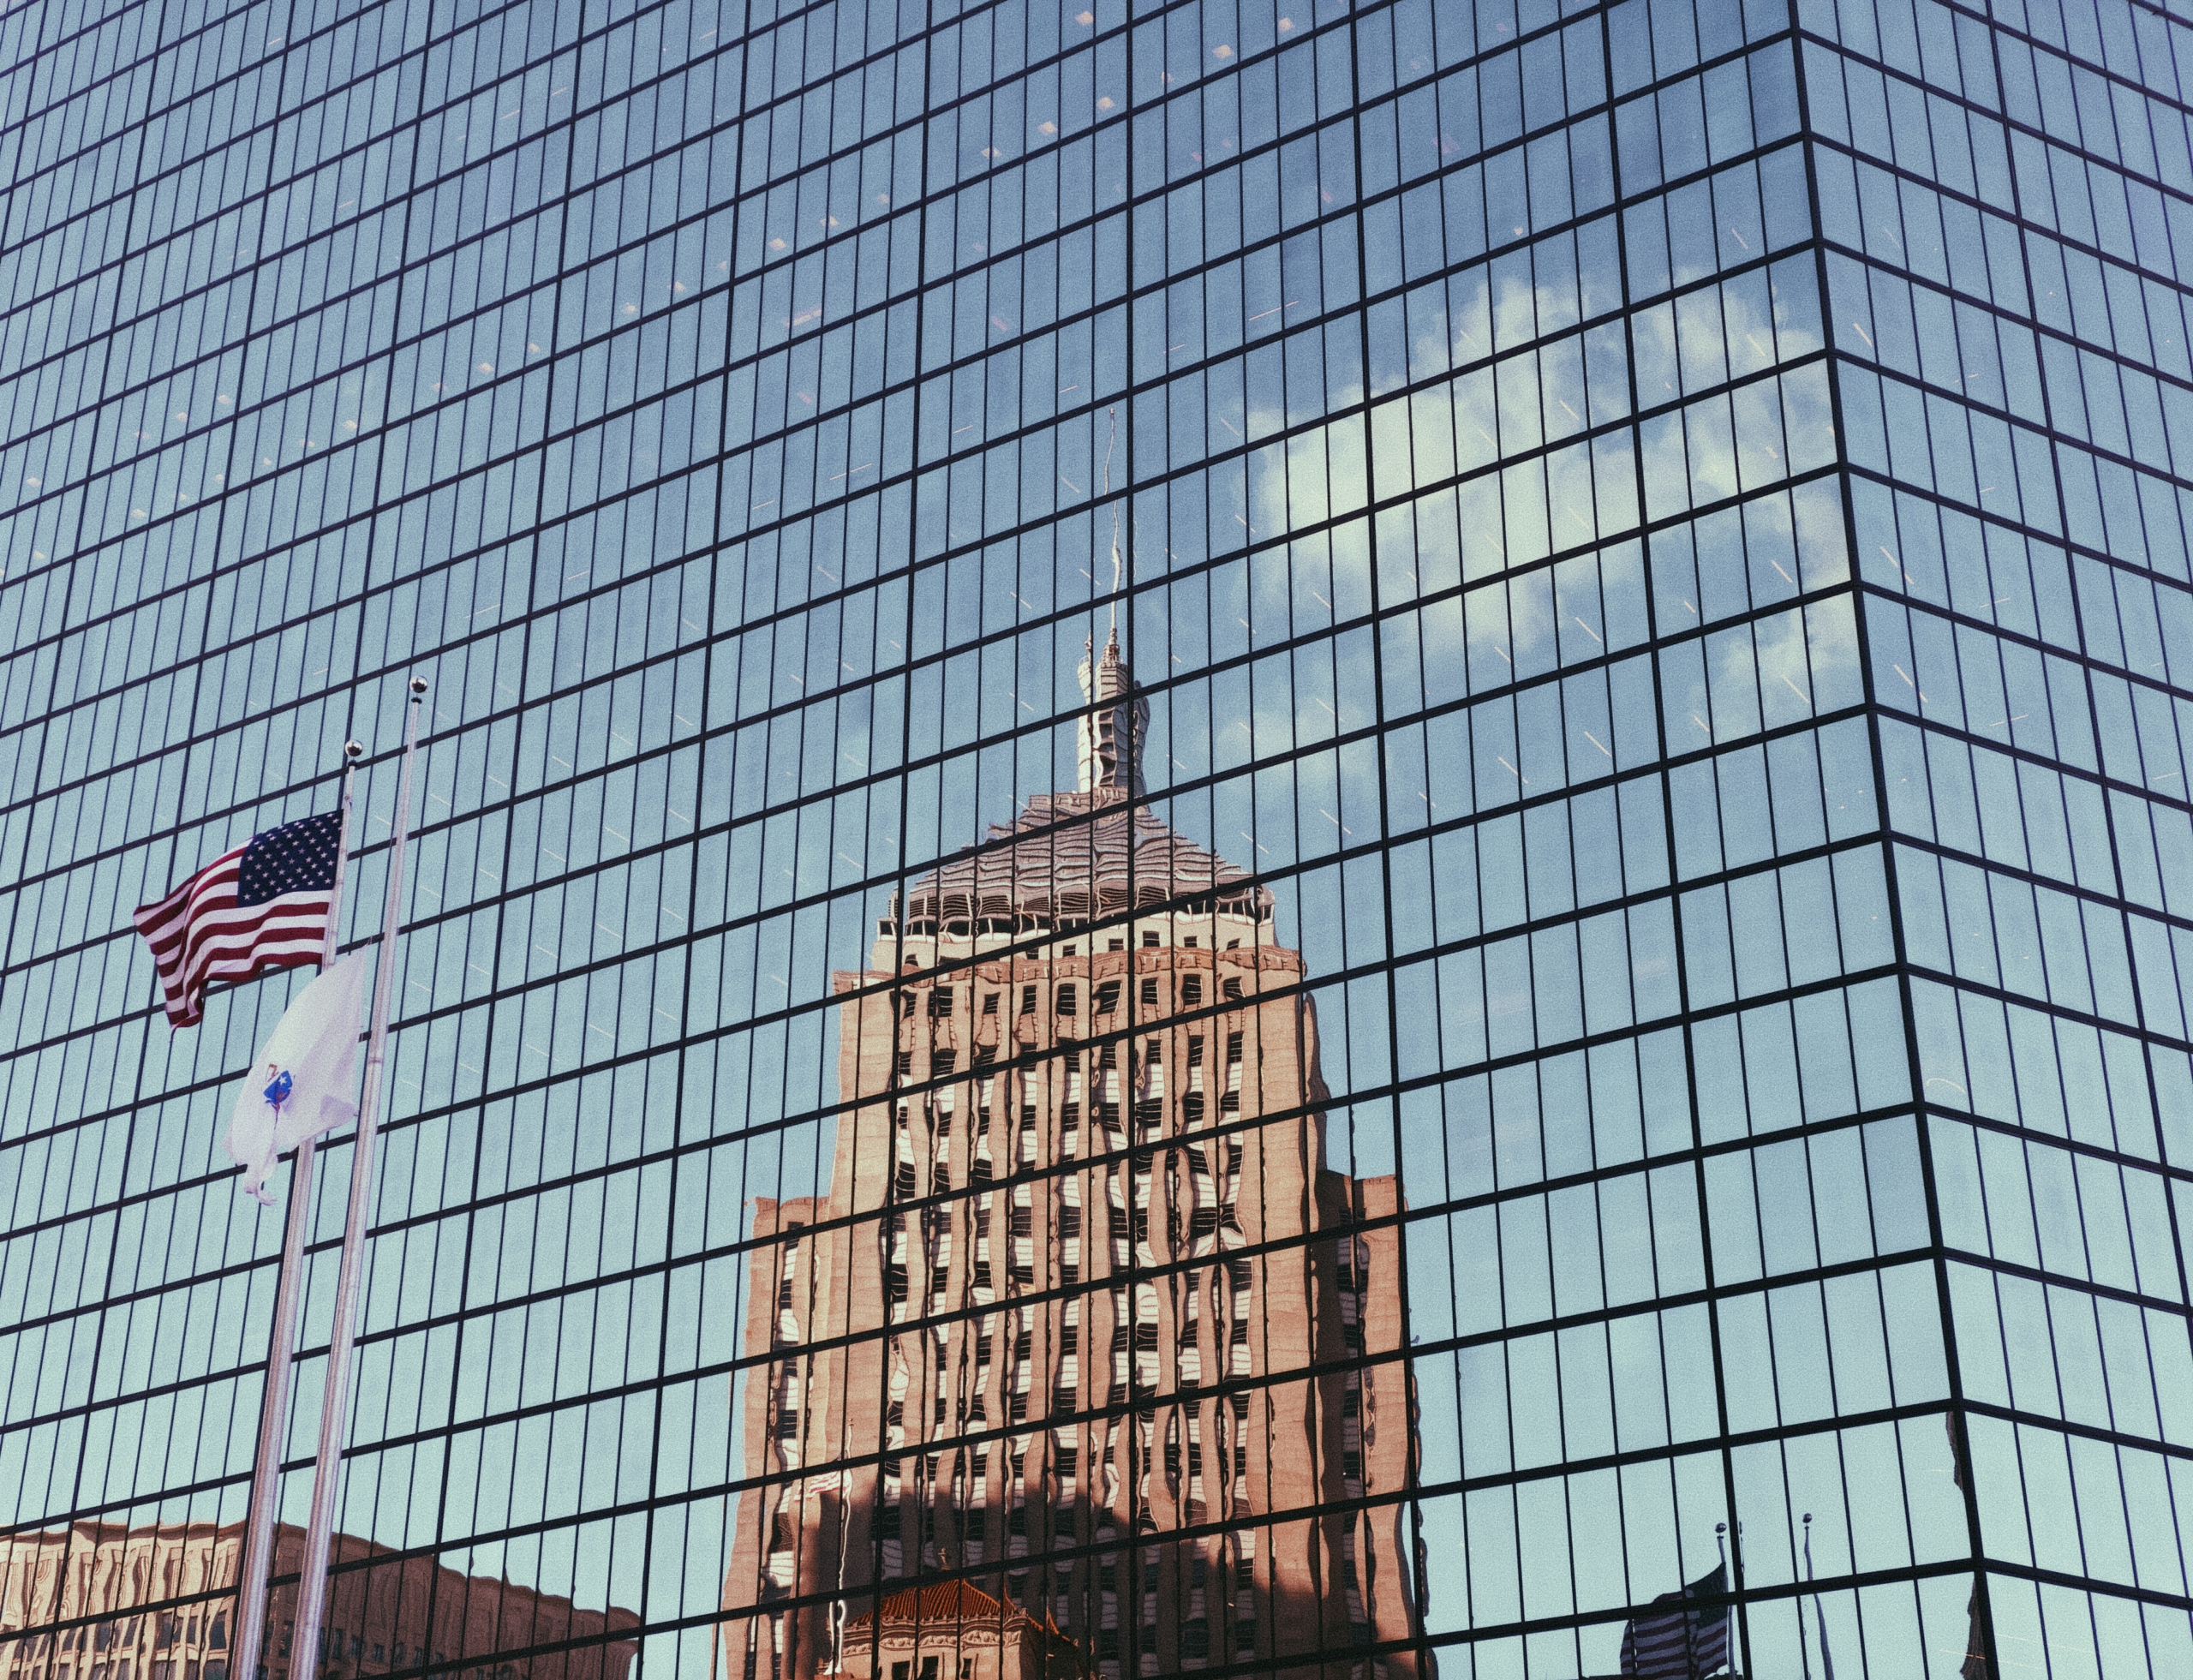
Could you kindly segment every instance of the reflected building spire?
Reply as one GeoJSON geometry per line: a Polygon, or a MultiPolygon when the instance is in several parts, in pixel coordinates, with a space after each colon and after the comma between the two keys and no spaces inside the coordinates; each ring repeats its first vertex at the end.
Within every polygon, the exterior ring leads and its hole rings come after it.
{"type": "Polygon", "coordinates": [[[1078,721],[1078,786],[1082,793],[1113,792],[1140,798],[1147,794],[1140,768],[1141,750],[1150,717],[1148,702],[1135,691],[1132,671],[1121,655],[1114,625],[1101,654],[1086,651],[1077,673],[1089,708],[1078,721]]]}

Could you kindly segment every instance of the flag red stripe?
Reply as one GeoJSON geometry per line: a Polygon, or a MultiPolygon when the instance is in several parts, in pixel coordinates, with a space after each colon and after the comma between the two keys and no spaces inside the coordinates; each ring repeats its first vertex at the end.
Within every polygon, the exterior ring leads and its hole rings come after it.
{"type": "Polygon", "coordinates": [[[154,947],[155,961],[164,979],[186,972],[197,964],[201,952],[231,948],[264,936],[273,936],[294,930],[323,934],[331,894],[294,894],[250,911],[229,910],[199,919],[164,948],[154,947]]]}
{"type": "Polygon", "coordinates": [[[233,896],[235,884],[240,877],[242,855],[240,851],[216,860],[157,904],[140,907],[134,917],[141,930],[148,924],[186,922],[194,906],[216,896],[233,896]]]}
{"type": "Polygon", "coordinates": [[[240,875],[242,847],[218,858],[173,889],[166,898],[138,909],[132,918],[141,932],[152,938],[156,929],[179,918],[186,921],[194,899],[205,894],[224,881],[233,882],[240,875]]]}
{"type": "Polygon", "coordinates": [[[170,952],[200,942],[207,934],[246,930],[272,919],[323,914],[332,894],[323,891],[293,893],[248,908],[237,906],[232,898],[212,903],[164,941],[152,942],[156,951],[164,947],[170,952]]]}
{"type": "Polygon", "coordinates": [[[172,949],[188,938],[193,924],[201,918],[236,909],[236,871],[233,864],[225,871],[225,877],[200,882],[193,892],[176,901],[170,913],[157,917],[141,912],[137,919],[139,929],[157,956],[172,949]]]}
{"type": "Polygon", "coordinates": [[[187,930],[185,936],[154,950],[155,962],[164,974],[178,972],[189,965],[195,953],[212,945],[228,945],[254,938],[268,930],[278,931],[287,928],[323,928],[330,895],[323,894],[307,900],[302,894],[263,915],[254,912],[237,912],[203,919],[187,930]]]}
{"type": "Polygon", "coordinates": [[[248,923],[194,930],[180,961],[172,966],[185,974],[235,953],[248,951],[261,942],[275,942],[305,937],[320,937],[324,933],[327,901],[323,895],[314,913],[299,914],[290,912],[248,923]]]}
{"type": "Polygon", "coordinates": [[[324,906],[322,917],[316,921],[267,927],[227,938],[210,940],[194,947],[180,971],[184,976],[202,978],[248,959],[260,950],[320,949],[325,942],[324,906]]]}

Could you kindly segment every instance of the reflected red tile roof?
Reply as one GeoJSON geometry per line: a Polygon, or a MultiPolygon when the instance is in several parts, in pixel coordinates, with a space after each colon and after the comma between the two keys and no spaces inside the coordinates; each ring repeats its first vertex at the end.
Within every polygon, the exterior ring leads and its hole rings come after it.
{"type": "Polygon", "coordinates": [[[1007,1599],[1002,1600],[964,1581],[952,1581],[905,1589],[885,1597],[876,1610],[852,1617],[854,1627],[874,1623],[879,1611],[883,1619],[890,1622],[998,1623],[1025,1618],[1057,1639],[1066,1639],[1048,1615],[1031,1613],[1007,1599]]]}
{"type": "Polygon", "coordinates": [[[986,842],[951,859],[916,882],[910,895],[911,918],[984,918],[1019,913],[1085,918],[1126,909],[1131,877],[1136,906],[1216,892],[1250,895],[1264,906],[1272,902],[1269,889],[1251,888],[1247,873],[1172,830],[1147,807],[1105,791],[1096,794],[1064,792],[1033,796],[1012,825],[992,825],[986,842]]]}
{"type": "MultiPolygon", "coordinates": [[[[885,1619],[911,1621],[1002,1620],[1023,1614],[1017,1607],[990,1595],[963,1580],[908,1588],[883,1598],[877,1610],[885,1619]]],[[[871,1621],[876,1611],[854,1618],[857,1622],[871,1621]]]]}

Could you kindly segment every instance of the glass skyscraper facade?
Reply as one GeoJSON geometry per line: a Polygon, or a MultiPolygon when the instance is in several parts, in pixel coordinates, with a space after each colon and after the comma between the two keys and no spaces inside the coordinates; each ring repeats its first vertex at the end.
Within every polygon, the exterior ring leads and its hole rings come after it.
{"type": "MultiPolygon", "coordinates": [[[[18,0],[0,30],[0,1673],[8,1680],[977,1680],[1181,1672],[1544,1680],[1627,1673],[2124,1680],[2193,1675],[2193,1366],[2182,1220],[2193,1217],[2193,169],[2183,0],[1575,0],[798,4],[754,0],[18,0]],[[170,1034],[129,911],[253,833],[334,805],[345,738],[365,742],[344,942],[373,939],[388,864],[404,682],[431,682],[328,1638],[292,1652],[294,1542],[264,1652],[228,1641],[282,1223],[236,1193],[219,1142],[237,1083],[302,975],[212,993],[202,1025],[170,1034]]],[[[350,1150],[322,1151],[281,1511],[307,1504],[350,1150]]]]}

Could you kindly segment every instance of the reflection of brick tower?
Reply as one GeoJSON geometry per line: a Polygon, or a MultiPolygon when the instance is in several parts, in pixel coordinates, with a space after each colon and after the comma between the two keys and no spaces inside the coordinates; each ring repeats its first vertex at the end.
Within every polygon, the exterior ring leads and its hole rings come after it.
{"type": "MultiPolygon", "coordinates": [[[[869,972],[840,976],[841,1115],[828,1198],[756,1203],[745,1351],[778,1356],[747,1371],[741,1474],[769,1482],[742,1499],[725,1600],[730,1680],[847,1672],[893,1680],[847,1644],[846,1620],[873,1610],[876,1584],[963,1571],[1011,1617],[1049,1617],[1107,1677],[1251,1661],[1336,1677],[1414,1673],[1410,1653],[1356,1653],[1412,1634],[1413,1599],[1401,1533],[1412,1432],[1393,1225],[1394,1181],[1353,1179],[1324,1169],[1317,1021],[1298,954],[1274,943],[1270,894],[1140,808],[1138,754],[1147,712],[1114,643],[1084,666],[1079,792],[1034,798],[1013,825],[914,886],[902,919],[882,922],[869,972]]],[[[986,1632],[945,1679],[990,1680],[1000,1639],[986,1632]]]]}

